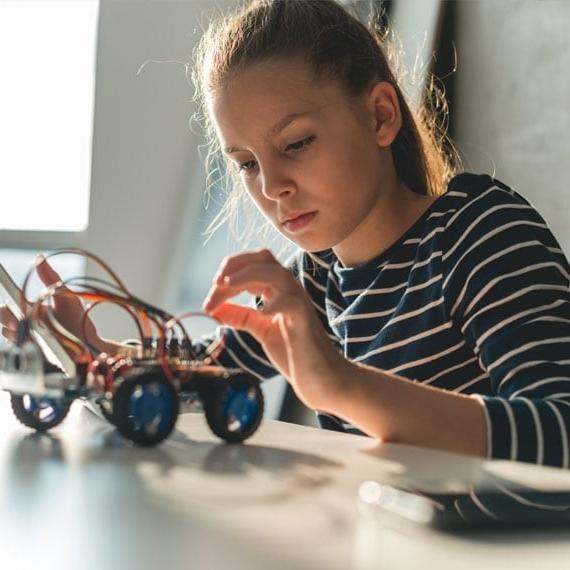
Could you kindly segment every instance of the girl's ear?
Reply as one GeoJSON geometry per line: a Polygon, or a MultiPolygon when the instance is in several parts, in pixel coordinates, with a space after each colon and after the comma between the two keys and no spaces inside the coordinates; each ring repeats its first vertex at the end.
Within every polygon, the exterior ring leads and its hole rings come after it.
{"type": "Polygon", "coordinates": [[[369,91],[368,104],[369,111],[371,112],[375,127],[376,143],[381,147],[386,147],[390,146],[396,137],[401,127],[402,121],[399,103],[396,91],[392,84],[385,81],[381,81],[374,84],[369,91]]]}

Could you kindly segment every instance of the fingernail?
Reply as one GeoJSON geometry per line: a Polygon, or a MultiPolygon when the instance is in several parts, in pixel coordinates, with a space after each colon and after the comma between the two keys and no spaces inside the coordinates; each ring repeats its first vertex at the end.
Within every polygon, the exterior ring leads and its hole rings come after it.
{"type": "Polygon", "coordinates": [[[44,258],[43,254],[39,253],[36,257],[35,262],[36,265],[38,265],[44,262],[45,260],[45,256],[44,258]]]}

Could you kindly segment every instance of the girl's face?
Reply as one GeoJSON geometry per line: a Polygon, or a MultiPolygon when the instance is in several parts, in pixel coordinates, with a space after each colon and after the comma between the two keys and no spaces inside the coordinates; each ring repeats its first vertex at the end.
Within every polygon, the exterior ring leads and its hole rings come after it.
{"type": "Polygon", "coordinates": [[[397,184],[389,150],[378,143],[378,115],[367,94],[359,98],[349,98],[337,82],[324,80],[317,81],[307,66],[295,61],[269,60],[252,66],[233,75],[209,100],[208,106],[222,149],[231,166],[238,172],[242,183],[260,210],[283,235],[306,251],[318,251],[330,248],[355,251],[381,229],[378,225],[378,213],[388,188],[397,184]]]}

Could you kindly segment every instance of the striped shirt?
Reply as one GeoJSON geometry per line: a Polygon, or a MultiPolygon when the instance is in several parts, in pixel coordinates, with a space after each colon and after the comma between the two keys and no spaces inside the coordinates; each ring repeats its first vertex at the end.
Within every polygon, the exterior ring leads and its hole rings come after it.
{"type": "MultiPolygon", "coordinates": [[[[345,357],[424,384],[480,398],[486,411],[489,457],[569,467],[570,386],[570,266],[557,241],[536,209],[516,192],[489,176],[464,173],[455,177],[425,213],[394,244],[371,261],[356,267],[344,268],[331,250],[315,253],[299,251],[289,264],[292,272],[308,293],[325,329],[345,357]]],[[[277,373],[255,339],[244,332],[227,329],[226,347],[218,359],[221,365],[241,368],[265,380],[277,373]]],[[[355,432],[354,428],[331,415],[318,413],[322,427],[355,432]]]]}

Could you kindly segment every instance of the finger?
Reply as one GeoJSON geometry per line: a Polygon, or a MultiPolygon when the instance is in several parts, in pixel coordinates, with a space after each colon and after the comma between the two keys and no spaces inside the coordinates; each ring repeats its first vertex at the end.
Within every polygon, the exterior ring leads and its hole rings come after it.
{"type": "Polygon", "coordinates": [[[41,254],[37,259],[36,264],[36,271],[40,279],[44,285],[49,286],[62,280],[59,275],[51,266],[41,254]]]}
{"type": "Polygon", "coordinates": [[[280,265],[273,255],[271,251],[267,249],[260,249],[253,251],[245,252],[229,256],[224,259],[214,277],[213,282],[220,284],[224,282],[224,277],[252,264],[268,262],[280,265]]]}
{"type": "Polygon", "coordinates": [[[291,273],[280,265],[272,263],[259,263],[247,267],[227,275],[224,281],[224,283],[232,287],[237,287],[251,283],[266,283],[273,286],[276,289],[288,290],[289,289],[297,289],[298,285],[291,273]]]}
{"type": "Polygon", "coordinates": [[[14,330],[3,327],[1,332],[2,336],[8,340],[13,343],[15,343],[17,338],[17,332],[14,330]]]}
{"type": "Polygon", "coordinates": [[[308,306],[303,299],[295,295],[284,295],[279,297],[275,304],[269,308],[258,309],[231,303],[224,303],[211,313],[213,317],[228,326],[244,330],[252,334],[259,340],[264,336],[269,328],[275,325],[277,316],[284,321],[284,325],[294,330],[298,337],[307,334],[309,328],[322,328],[312,307],[308,306]]]}
{"type": "Polygon", "coordinates": [[[238,329],[246,332],[253,336],[263,347],[266,354],[279,372],[287,378],[289,375],[289,369],[285,355],[283,344],[283,340],[276,321],[277,317],[266,316],[253,309],[239,305],[229,303],[225,303],[219,307],[214,315],[219,321],[234,329],[238,329]]]}
{"type": "Polygon", "coordinates": [[[258,341],[262,342],[267,333],[269,323],[267,318],[256,310],[251,308],[240,305],[228,303],[223,303],[211,315],[225,325],[234,328],[245,331],[253,335],[258,341]]]}
{"type": "Polygon", "coordinates": [[[17,326],[18,320],[9,308],[5,305],[0,305],[0,323],[5,327],[16,330],[17,326]]]}
{"type": "Polygon", "coordinates": [[[203,310],[208,313],[211,314],[224,302],[242,293],[248,293],[259,296],[267,297],[269,293],[269,289],[266,284],[262,284],[256,285],[252,284],[248,286],[230,287],[225,285],[215,286],[211,289],[203,303],[203,310]]]}
{"type": "Polygon", "coordinates": [[[213,285],[204,302],[203,307],[206,311],[214,310],[216,306],[228,299],[242,292],[248,292],[255,295],[261,295],[264,301],[270,300],[279,294],[302,292],[301,288],[290,273],[280,265],[276,267],[275,263],[259,263],[247,267],[225,276],[223,283],[213,285]]]}
{"type": "MultiPolygon", "coordinates": [[[[53,296],[54,304],[57,311],[73,313],[83,310],[83,305],[79,299],[74,294],[71,290],[64,286],[59,286],[53,296]]],[[[43,259],[36,266],[36,270],[41,281],[48,287],[55,284],[63,281],[59,274],[55,271],[43,256],[39,256],[39,259],[43,259]]]]}

